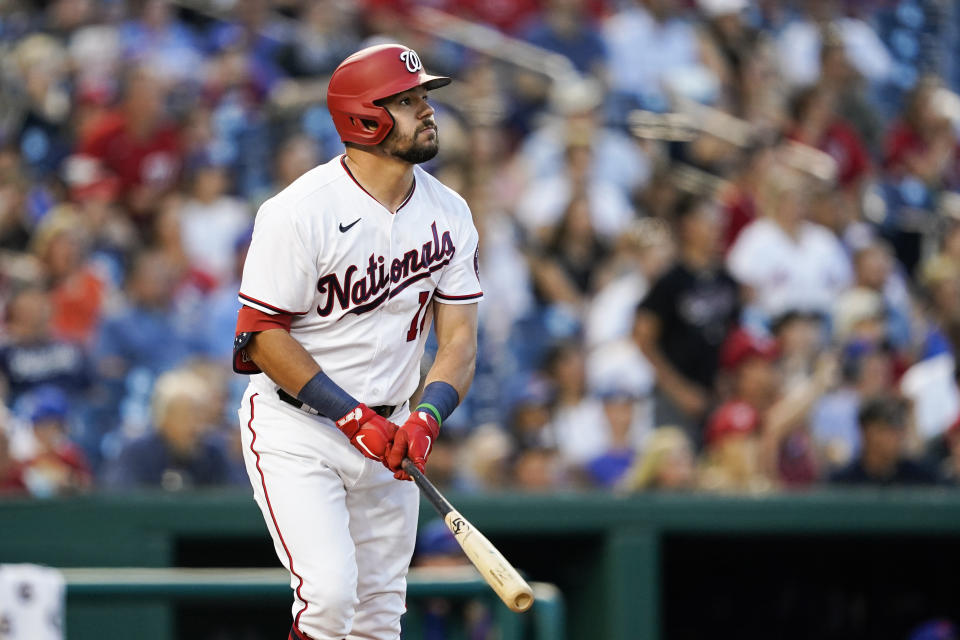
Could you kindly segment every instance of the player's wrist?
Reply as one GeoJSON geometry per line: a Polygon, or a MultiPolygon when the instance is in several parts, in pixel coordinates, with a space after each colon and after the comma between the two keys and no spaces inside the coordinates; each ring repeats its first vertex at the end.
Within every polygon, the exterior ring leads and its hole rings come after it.
{"type": "Polygon", "coordinates": [[[426,386],[415,410],[427,412],[436,419],[438,427],[442,425],[443,421],[455,410],[460,401],[459,394],[453,386],[443,381],[434,381],[426,386]]]}
{"type": "Polygon", "coordinates": [[[323,371],[319,371],[314,377],[309,380],[297,394],[297,399],[314,409],[322,415],[339,422],[357,409],[362,404],[345,391],[331,379],[323,371]]]}

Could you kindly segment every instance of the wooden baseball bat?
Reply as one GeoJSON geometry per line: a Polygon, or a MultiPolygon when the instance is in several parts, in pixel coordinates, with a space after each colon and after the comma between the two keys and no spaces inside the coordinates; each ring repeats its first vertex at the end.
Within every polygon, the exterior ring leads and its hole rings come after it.
{"type": "Polygon", "coordinates": [[[451,504],[408,458],[403,461],[402,466],[440,515],[469,559],[486,581],[508,607],[514,612],[525,612],[533,605],[534,598],[532,589],[516,570],[486,537],[481,534],[470,522],[454,509],[451,504]]]}

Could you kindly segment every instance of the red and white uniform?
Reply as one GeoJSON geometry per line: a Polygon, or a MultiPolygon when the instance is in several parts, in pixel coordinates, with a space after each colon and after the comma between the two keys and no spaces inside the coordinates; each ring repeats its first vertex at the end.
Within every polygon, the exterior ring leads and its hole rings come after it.
{"type": "MultiPolygon", "coordinates": [[[[371,406],[398,405],[390,420],[401,425],[409,413],[407,402],[420,382],[420,363],[433,314],[432,304],[473,304],[482,297],[476,263],[478,236],[465,201],[419,167],[414,167],[414,188],[395,214],[383,207],[354,180],[341,156],[308,172],[260,207],[238,295],[248,314],[286,318],[292,335],[313,357],[331,379],[359,401],[371,406]]],[[[370,639],[396,640],[404,607],[405,577],[415,540],[418,493],[413,483],[396,481],[382,464],[363,457],[329,419],[306,412],[280,400],[277,385],[263,373],[253,373],[239,412],[246,466],[280,560],[288,567],[296,596],[293,609],[295,628],[315,640],[370,639]]],[[[236,365],[252,373],[257,368],[240,354],[236,365]]]]}

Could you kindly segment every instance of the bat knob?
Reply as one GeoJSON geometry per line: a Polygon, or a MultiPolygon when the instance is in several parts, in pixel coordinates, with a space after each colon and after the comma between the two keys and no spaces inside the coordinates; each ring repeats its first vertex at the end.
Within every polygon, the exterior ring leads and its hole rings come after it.
{"type": "Polygon", "coordinates": [[[524,592],[517,595],[514,599],[514,605],[513,610],[517,612],[524,612],[530,608],[534,601],[533,594],[524,592]]]}

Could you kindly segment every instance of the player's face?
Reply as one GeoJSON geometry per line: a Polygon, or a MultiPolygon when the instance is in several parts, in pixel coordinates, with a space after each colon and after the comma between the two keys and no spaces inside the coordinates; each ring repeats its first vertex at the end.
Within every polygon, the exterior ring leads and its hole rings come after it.
{"type": "Polygon", "coordinates": [[[388,154],[411,164],[423,163],[433,158],[438,153],[438,134],[433,109],[427,99],[427,91],[420,86],[385,99],[381,104],[390,112],[395,122],[394,126],[381,144],[388,154]]]}

